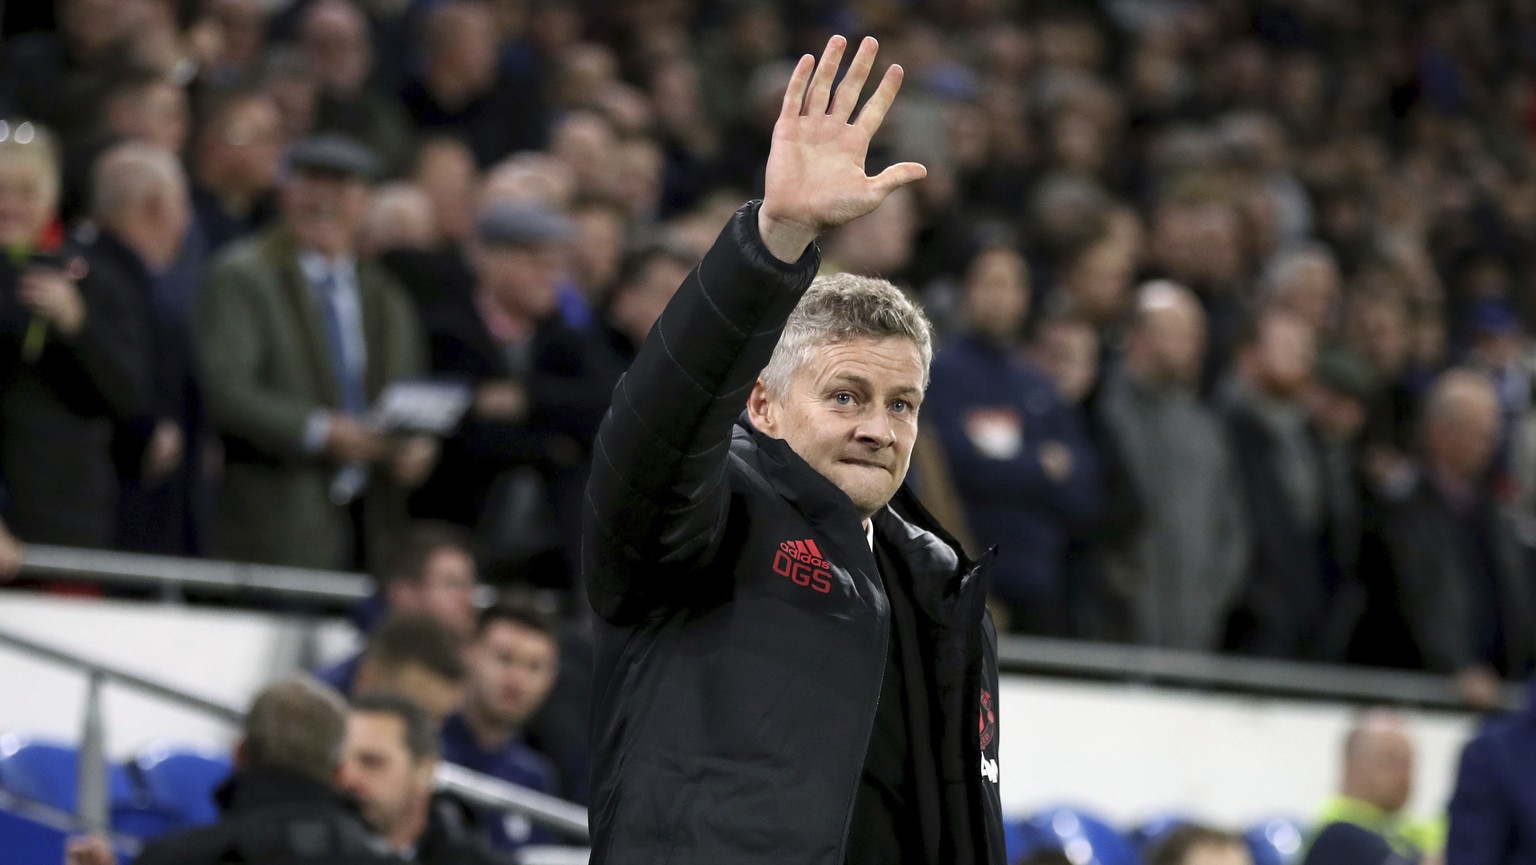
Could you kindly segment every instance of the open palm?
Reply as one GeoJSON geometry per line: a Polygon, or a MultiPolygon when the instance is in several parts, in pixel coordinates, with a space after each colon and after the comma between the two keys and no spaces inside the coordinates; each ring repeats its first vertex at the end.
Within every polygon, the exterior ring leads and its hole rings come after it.
{"type": "Polygon", "coordinates": [[[873,66],[878,44],[872,37],[863,39],[845,78],[834,92],[833,83],[847,44],[842,36],[833,36],[817,64],[809,54],[801,58],[792,75],[774,131],[766,172],[765,193],[760,218],[764,239],[776,256],[792,261],[821,232],[872,212],[894,189],[926,176],[926,168],[912,161],[892,165],[873,178],[866,174],[865,161],[870,142],[882,123],[900,87],[903,72],[899,66],[891,66],[855,121],[849,121],[873,66]]]}

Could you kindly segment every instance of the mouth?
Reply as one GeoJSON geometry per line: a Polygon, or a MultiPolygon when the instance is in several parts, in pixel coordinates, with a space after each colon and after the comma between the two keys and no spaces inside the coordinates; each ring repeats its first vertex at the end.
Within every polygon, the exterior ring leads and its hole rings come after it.
{"type": "Polygon", "coordinates": [[[884,464],[879,462],[852,458],[845,458],[839,461],[844,464],[860,467],[879,470],[888,472],[889,468],[884,464]]]}

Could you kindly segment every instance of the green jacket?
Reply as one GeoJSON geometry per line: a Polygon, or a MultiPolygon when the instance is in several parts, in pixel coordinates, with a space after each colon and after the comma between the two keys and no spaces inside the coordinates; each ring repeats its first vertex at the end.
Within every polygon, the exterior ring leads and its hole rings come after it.
{"type": "Polygon", "coordinates": [[[1343,796],[1337,796],[1326,802],[1319,815],[1308,841],[1324,828],[1335,823],[1347,823],[1377,834],[1401,855],[1411,857],[1440,852],[1444,847],[1447,826],[1444,820],[1405,820],[1399,815],[1386,812],[1367,802],[1343,796]]]}
{"type": "MultiPolygon", "coordinates": [[[[209,416],[225,444],[226,460],[216,539],[218,555],[235,560],[305,567],[335,568],[355,542],[351,510],[330,501],[330,485],[339,467],[332,459],[305,449],[307,419],[318,409],[337,409],[341,402],[321,315],[298,263],[298,244],[281,228],[230,246],[211,266],[199,303],[198,330],[209,416]]],[[[359,258],[357,272],[367,359],[365,383],[369,400],[375,400],[388,383],[424,372],[424,351],[418,323],[402,289],[376,262],[359,258]]],[[[390,482],[385,471],[374,470],[362,499],[364,558],[375,562],[385,539],[403,522],[405,492],[390,482]]]]}

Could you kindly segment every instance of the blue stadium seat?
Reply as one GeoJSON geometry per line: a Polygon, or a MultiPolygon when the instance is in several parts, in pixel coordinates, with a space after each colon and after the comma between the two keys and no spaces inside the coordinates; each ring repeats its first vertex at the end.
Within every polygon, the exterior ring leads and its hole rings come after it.
{"type": "Polygon", "coordinates": [[[1129,840],[1105,821],[1082,810],[1070,808],[1056,808],[1042,811],[1033,816],[1029,822],[1043,837],[1045,843],[1058,844],[1077,865],[1141,865],[1141,860],[1129,840]]]}
{"type": "Polygon", "coordinates": [[[35,740],[12,734],[0,735],[0,787],[22,798],[34,801],[67,813],[74,813],[76,806],[76,791],[78,768],[78,752],[74,746],[35,740]]]}
{"type": "Polygon", "coordinates": [[[1006,853],[1006,860],[1011,863],[1045,846],[1045,840],[1038,829],[1028,821],[1007,818],[1004,822],[1004,833],[1006,853]]]}
{"type": "Polygon", "coordinates": [[[4,851],[0,861],[19,863],[60,863],[64,861],[64,848],[67,835],[65,831],[42,823],[29,817],[0,808],[0,851],[4,851]]]}
{"type": "Polygon", "coordinates": [[[1290,865],[1297,861],[1302,849],[1304,834],[1302,823],[1288,818],[1274,818],[1255,825],[1244,835],[1256,865],[1290,865]]]}
{"type": "MultiPolygon", "coordinates": [[[[70,745],[7,734],[0,737],[0,788],[20,797],[69,814],[77,811],[78,749],[70,745]]],[[[141,838],[150,838],[177,827],[179,822],[175,816],[154,807],[146,793],[137,786],[124,765],[108,764],[108,794],[112,828],[119,833],[141,838]]]]}
{"type": "Polygon", "coordinates": [[[155,745],[141,751],[128,766],[148,794],[150,802],[159,810],[175,816],[180,824],[186,826],[211,824],[219,819],[219,813],[213,798],[214,790],[227,779],[233,770],[230,760],[165,745],[155,745]]]}

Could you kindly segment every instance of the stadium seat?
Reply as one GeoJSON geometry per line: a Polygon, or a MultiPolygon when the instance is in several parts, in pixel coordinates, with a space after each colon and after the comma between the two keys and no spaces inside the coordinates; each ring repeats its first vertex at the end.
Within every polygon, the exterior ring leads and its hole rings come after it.
{"type": "Polygon", "coordinates": [[[1027,855],[1034,852],[1044,846],[1040,831],[1031,823],[1023,820],[1009,819],[1004,821],[1004,833],[1007,862],[1014,862],[1027,855]]]}
{"type": "Polygon", "coordinates": [[[64,850],[67,833],[62,830],[0,807],[0,852],[0,861],[20,863],[60,863],[64,861],[64,850]]]}
{"type": "MultiPolygon", "coordinates": [[[[31,739],[13,734],[0,735],[0,787],[16,796],[68,814],[77,812],[78,750],[72,745],[31,739]]],[[[175,816],[153,806],[147,794],[136,785],[125,767],[108,763],[108,796],[112,828],[119,833],[140,838],[150,838],[176,827],[179,823],[175,816]]]]}
{"type": "Polygon", "coordinates": [[[232,764],[227,758],[215,757],[166,745],[155,745],[141,751],[128,766],[153,805],[161,811],[175,816],[180,824],[186,826],[209,824],[218,821],[219,813],[213,798],[214,791],[232,772],[232,764]]]}
{"type": "Polygon", "coordinates": [[[76,806],[76,791],[78,768],[78,752],[74,746],[35,740],[12,734],[0,735],[0,788],[21,797],[67,813],[74,813],[76,806]]]}
{"type": "Polygon", "coordinates": [[[1079,865],[1141,865],[1141,860],[1129,840],[1105,821],[1084,811],[1071,808],[1056,808],[1042,811],[1033,816],[1029,822],[1047,844],[1059,844],[1073,862],[1079,865]]]}
{"type": "Polygon", "coordinates": [[[1290,865],[1297,861],[1302,849],[1304,834],[1302,824],[1289,818],[1275,818],[1258,823],[1246,833],[1245,837],[1256,865],[1290,865]]]}

